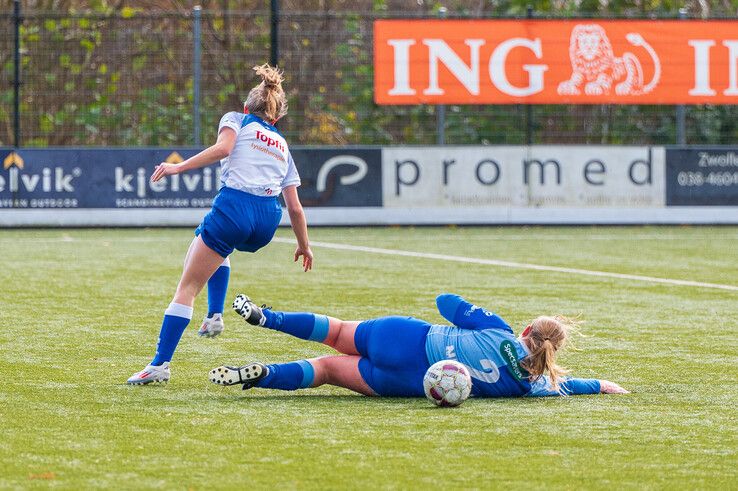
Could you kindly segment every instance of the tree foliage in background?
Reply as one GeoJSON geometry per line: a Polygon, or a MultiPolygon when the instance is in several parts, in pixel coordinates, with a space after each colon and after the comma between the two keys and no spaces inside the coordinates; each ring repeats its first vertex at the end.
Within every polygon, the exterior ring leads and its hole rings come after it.
{"type": "MultiPolygon", "coordinates": [[[[168,0],[23,0],[24,21],[21,27],[22,78],[21,123],[23,146],[74,145],[82,146],[139,145],[165,146],[193,144],[192,6],[203,6],[202,47],[201,133],[203,142],[213,141],[219,117],[229,110],[240,110],[247,91],[256,82],[250,67],[269,60],[270,38],[269,1],[219,0],[186,1],[168,0]]],[[[279,125],[291,142],[303,144],[381,144],[432,143],[436,141],[436,106],[378,106],[373,102],[372,25],[373,19],[399,16],[436,18],[445,6],[448,18],[524,17],[530,4],[536,17],[676,17],[680,7],[692,18],[734,18],[738,12],[738,0],[691,0],[687,2],[636,0],[547,0],[531,2],[524,0],[363,0],[281,0],[279,47],[290,103],[290,115],[279,125]]],[[[499,106],[448,106],[446,113],[446,141],[457,144],[524,144],[529,113],[535,143],[571,143],[658,144],[675,142],[675,117],[673,106],[554,106],[499,106]]],[[[0,145],[13,144],[13,49],[12,0],[0,0],[0,145]]],[[[688,108],[688,141],[695,143],[734,143],[738,135],[736,106],[693,106],[688,108]]]]}

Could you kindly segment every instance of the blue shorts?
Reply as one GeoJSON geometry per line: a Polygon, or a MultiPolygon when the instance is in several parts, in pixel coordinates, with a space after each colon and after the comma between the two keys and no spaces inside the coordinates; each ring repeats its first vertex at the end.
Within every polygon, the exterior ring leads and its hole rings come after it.
{"type": "Polygon", "coordinates": [[[427,358],[425,346],[430,324],[424,321],[410,317],[391,316],[366,321],[359,324],[355,333],[355,342],[357,350],[362,357],[359,362],[359,370],[364,381],[380,396],[416,397],[424,396],[423,378],[430,365],[427,358]]]}
{"type": "Polygon", "coordinates": [[[235,249],[248,252],[254,252],[268,244],[272,239],[281,220],[282,210],[277,197],[262,197],[223,186],[214,200],[212,209],[204,218],[195,231],[195,235],[200,236],[205,244],[224,258],[228,257],[235,249]]]}

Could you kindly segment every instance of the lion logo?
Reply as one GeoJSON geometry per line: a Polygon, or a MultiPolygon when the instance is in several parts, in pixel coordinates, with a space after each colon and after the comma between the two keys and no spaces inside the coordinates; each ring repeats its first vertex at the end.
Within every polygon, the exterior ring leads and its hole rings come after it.
{"type": "Polygon", "coordinates": [[[638,58],[630,52],[626,52],[620,57],[614,56],[613,49],[604,29],[598,24],[579,24],[574,27],[571,34],[569,52],[573,72],[569,80],[560,83],[558,87],[558,95],[580,95],[583,88],[585,95],[609,95],[614,83],[616,95],[639,95],[651,92],[659,82],[661,71],[660,60],[651,45],[639,33],[627,33],[626,38],[632,46],[643,47],[652,59],[654,66],[654,76],[648,84],[644,84],[642,65],[638,58]]]}

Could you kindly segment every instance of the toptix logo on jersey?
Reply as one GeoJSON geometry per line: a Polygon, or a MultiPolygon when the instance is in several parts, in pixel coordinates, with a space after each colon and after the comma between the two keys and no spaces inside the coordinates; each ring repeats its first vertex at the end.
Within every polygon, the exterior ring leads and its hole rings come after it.
{"type": "Polygon", "coordinates": [[[256,134],[257,139],[258,139],[264,143],[266,143],[267,147],[273,146],[282,152],[286,152],[285,145],[281,141],[274,139],[263,133],[257,129],[256,134]]]}

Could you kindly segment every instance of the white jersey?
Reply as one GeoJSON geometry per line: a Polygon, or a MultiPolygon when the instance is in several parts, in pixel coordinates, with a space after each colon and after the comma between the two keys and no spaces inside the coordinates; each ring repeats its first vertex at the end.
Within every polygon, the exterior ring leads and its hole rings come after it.
{"type": "Polygon", "coordinates": [[[300,179],[286,142],[276,128],[254,115],[235,112],[226,113],[221,119],[218,132],[225,127],[234,129],[237,135],[236,142],[229,156],[221,160],[221,181],[224,186],[260,196],[278,196],[286,186],[300,186],[300,179]]]}

